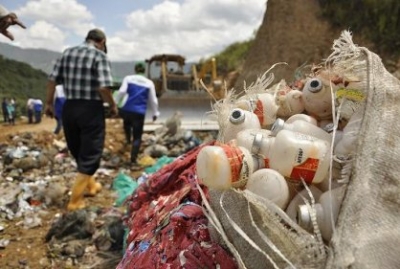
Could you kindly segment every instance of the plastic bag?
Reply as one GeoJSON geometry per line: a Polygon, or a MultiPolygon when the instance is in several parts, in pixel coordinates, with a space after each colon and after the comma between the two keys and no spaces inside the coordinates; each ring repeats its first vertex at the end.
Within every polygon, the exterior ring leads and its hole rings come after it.
{"type": "Polygon", "coordinates": [[[164,157],[159,158],[155,164],[153,166],[145,168],[145,170],[144,170],[147,174],[151,174],[157,171],[163,167],[164,166],[174,161],[175,158],[173,158],[166,156],[162,156],[164,157]]]}
{"type": "Polygon", "coordinates": [[[121,206],[127,198],[130,195],[135,191],[138,185],[138,183],[134,179],[122,172],[120,172],[114,180],[112,185],[112,189],[116,191],[118,195],[117,200],[116,198],[115,205],[117,206],[121,206]]]}

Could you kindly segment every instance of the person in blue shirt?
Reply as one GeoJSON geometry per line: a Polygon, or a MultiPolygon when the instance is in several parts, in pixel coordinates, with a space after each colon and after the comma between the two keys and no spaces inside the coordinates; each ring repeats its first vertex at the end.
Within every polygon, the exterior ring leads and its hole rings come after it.
{"type": "Polygon", "coordinates": [[[135,64],[135,74],[124,77],[121,85],[118,91],[114,94],[115,101],[119,106],[120,115],[123,120],[123,126],[127,143],[132,144],[130,160],[132,164],[136,165],[141,143],[145,120],[146,112],[148,108],[152,114],[153,121],[156,121],[160,114],[158,107],[158,100],[156,94],[154,82],[144,76],[145,70],[145,65],[142,61],[135,64]]]}
{"type": "Polygon", "coordinates": [[[33,108],[35,120],[35,123],[40,123],[41,121],[43,108],[43,104],[42,100],[38,99],[35,99],[33,104],[33,108]]]}
{"type": "Polygon", "coordinates": [[[57,85],[55,89],[54,100],[54,115],[56,122],[56,127],[54,131],[54,134],[59,134],[62,128],[62,112],[64,104],[66,100],[63,87],[62,85],[57,85]]]}

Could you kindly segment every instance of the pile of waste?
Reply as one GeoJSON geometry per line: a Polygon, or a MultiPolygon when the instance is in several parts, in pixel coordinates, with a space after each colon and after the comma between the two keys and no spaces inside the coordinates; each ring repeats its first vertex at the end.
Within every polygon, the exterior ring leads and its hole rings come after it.
{"type": "MultiPolygon", "coordinates": [[[[40,263],[43,268],[64,268],[76,266],[92,266],[96,268],[109,264],[108,268],[115,267],[121,259],[126,229],[122,220],[125,212],[124,201],[135,190],[139,183],[146,181],[148,176],[157,171],[180,155],[189,151],[205,141],[214,139],[211,133],[194,132],[182,129],[179,124],[173,132],[164,126],[155,132],[144,134],[140,158],[142,168],[137,172],[130,171],[129,158],[129,148],[125,143],[121,119],[108,119],[105,146],[101,166],[95,175],[108,192],[100,192],[98,199],[102,203],[74,212],[65,212],[65,207],[69,197],[68,193],[76,173],[76,164],[68,151],[64,137],[46,131],[17,133],[7,136],[0,145],[0,234],[0,249],[7,249],[17,240],[11,231],[19,228],[33,232],[51,223],[48,231],[43,239],[47,244],[47,257],[42,257],[40,263]]],[[[28,265],[30,264],[21,255],[21,260],[28,265]]]]}
{"type": "MultiPolygon", "coordinates": [[[[383,75],[389,79],[380,85],[387,90],[398,88],[399,82],[386,71],[376,55],[353,44],[351,34],[345,30],[339,39],[334,42],[333,53],[322,63],[304,67],[291,84],[282,79],[274,83],[273,67],[251,84],[245,85],[243,93],[228,92],[225,98],[212,105],[219,127],[217,139],[211,143],[204,144],[166,166],[138,187],[129,200],[129,212],[125,222],[130,230],[124,257],[118,268],[198,268],[205,264],[209,268],[323,268],[328,264],[332,267],[344,268],[352,264],[367,265],[366,259],[376,265],[383,261],[379,259],[361,257],[356,247],[349,245],[350,229],[349,220],[338,217],[361,206],[353,204],[362,201],[355,185],[366,193],[374,192],[364,184],[375,177],[358,179],[355,163],[364,146],[360,141],[364,134],[359,131],[369,128],[367,121],[377,112],[368,96],[379,96],[377,85],[373,84],[374,71],[381,70],[383,75]],[[358,259],[346,259],[341,246],[354,251],[350,254],[358,259]],[[335,236],[337,241],[345,244],[335,247],[335,236]],[[350,199],[348,193],[352,190],[356,193],[350,199]],[[226,253],[235,259],[227,258],[226,253]]],[[[369,238],[367,230],[374,225],[367,216],[377,214],[372,206],[365,217],[355,214],[358,219],[363,221],[364,237],[369,238]]],[[[372,247],[361,243],[364,238],[356,243],[363,251],[369,252],[372,247]]],[[[387,223],[395,224],[396,219],[386,214],[387,223]]],[[[383,183],[399,190],[398,184],[383,183]]],[[[390,225],[379,231],[386,234],[390,225]]],[[[381,202],[384,208],[388,208],[389,202],[381,202]]],[[[364,156],[363,161],[368,162],[371,156],[364,156]]],[[[397,138],[391,136],[391,142],[397,138]]],[[[382,264],[393,264],[387,261],[382,264]]]]}

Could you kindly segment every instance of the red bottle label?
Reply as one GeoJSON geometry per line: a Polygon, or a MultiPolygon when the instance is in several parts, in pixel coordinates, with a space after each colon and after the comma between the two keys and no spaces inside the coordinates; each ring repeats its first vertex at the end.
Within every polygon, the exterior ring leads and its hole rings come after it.
{"type": "Polygon", "coordinates": [[[265,124],[264,123],[264,115],[263,102],[262,104],[261,100],[257,100],[256,105],[256,107],[253,112],[258,118],[261,125],[265,124]]]}
{"type": "Polygon", "coordinates": [[[308,158],[306,161],[301,164],[297,166],[293,167],[290,177],[290,178],[295,180],[299,180],[303,179],[306,183],[312,183],[319,165],[319,159],[312,158],[308,158]]]}
{"type": "Polygon", "coordinates": [[[264,168],[270,168],[269,162],[271,161],[267,158],[265,158],[264,161],[264,168]]]}

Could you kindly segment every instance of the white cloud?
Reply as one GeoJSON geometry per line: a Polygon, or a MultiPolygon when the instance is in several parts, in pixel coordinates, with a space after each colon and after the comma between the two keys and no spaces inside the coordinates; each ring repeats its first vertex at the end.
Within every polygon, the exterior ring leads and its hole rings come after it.
{"type": "MultiPolygon", "coordinates": [[[[141,60],[160,53],[177,53],[186,57],[188,61],[197,60],[219,52],[232,43],[249,39],[260,26],[266,7],[266,0],[159,0],[158,4],[149,9],[138,9],[125,14],[119,14],[113,13],[112,7],[119,4],[111,1],[109,13],[116,17],[125,19],[125,26],[115,32],[107,31],[107,29],[115,29],[115,25],[110,25],[114,20],[98,16],[97,20],[102,24],[96,27],[105,28],[108,38],[107,43],[111,60],[124,61],[141,60]]],[[[27,31],[15,28],[11,29],[17,38],[13,45],[21,44],[26,47],[39,46],[46,48],[53,48],[57,51],[61,51],[68,43],[77,44],[82,41],[88,30],[95,27],[93,11],[99,10],[99,6],[90,11],[88,7],[96,5],[97,1],[71,0],[32,0],[15,12],[24,21],[34,21],[33,25],[29,25],[27,31]]]]}
{"type": "Polygon", "coordinates": [[[166,0],[149,10],[137,10],[129,14],[126,19],[126,29],[117,33],[115,37],[110,39],[110,46],[124,47],[124,49],[111,50],[110,55],[113,59],[124,60],[128,55],[132,59],[143,59],[157,53],[178,53],[186,56],[188,60],[195,60],[209,56],[222,50],[227,46],[237,41],[242,41],[251,37],[261,24],[266,5],[266,0],[187,0],[181,3],[166,0]],[[127,44],[117,44],[123,39],[127,44]]]}
{"type": "Polygon", "coordinates": [[[37,0],[33,1],[28,1],[25,6],[16,11],[16,12],[20,18],[26,18],[34,20],[44,20],[66,30],[71,31],[75,34],[82,36],[86,35],[87,31],[92,28],[94,28],[92,13],[87,8],[87,7],[79,3],[75,0],[37,0]]]}
{"type": "MultiPolygon", "coordinates": [[[[25,30],[16,27],[9,30],[15,35],[15,41],[12,42],[13,45],[17,45],[21,47],[38,48],[43,48],[55,51],[62,51],[65,45],[66,36],[61,29],[57,28],[56,26],[45,21],[39,20],[25,30]]],[[[9,43],[12,41],[6,41],[9,43]]]]}

